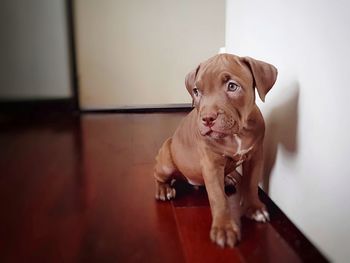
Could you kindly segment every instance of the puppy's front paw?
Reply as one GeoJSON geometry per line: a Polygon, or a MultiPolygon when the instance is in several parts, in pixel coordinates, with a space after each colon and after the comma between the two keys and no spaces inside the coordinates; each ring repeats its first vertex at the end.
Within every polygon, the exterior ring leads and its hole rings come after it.
{"type": "Polygon", "coordinates": [[[268,212],[263,204],[255,206],[248,207],[245,214],[245,216],[257,222],[267,223],[266,222],[270,221],[270,217],[268,212]]]}
{"type": "Polygon", "coordinates": [[[167,183],[163,183],[156,181],[156,191],[155,198],[158,200],[164,201],[174,199],[176,195],[176,191],[175,188],[174,188],[167,183]]]}
{"type": "Polygon", "coordinates": [[[231,219],[229,220],[225,220],[225,221],[221,223],[217,223],[213,222],[210,232],[210,237],[211,241],[215,243],[222,248],[226,246],[233,248],[240,240],[241,235],[239,226],[231,219]]]}

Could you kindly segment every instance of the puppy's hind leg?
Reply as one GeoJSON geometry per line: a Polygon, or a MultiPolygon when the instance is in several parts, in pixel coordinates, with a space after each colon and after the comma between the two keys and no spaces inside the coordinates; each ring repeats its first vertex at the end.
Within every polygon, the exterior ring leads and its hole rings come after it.
{"type": "Polygon", "coordinates": [[[168,138],[163,144],[158,153],[156,160],[156,164],[154,170],[154,174],[156,186],[156,191],[155,195],[156,199],[164,201],[169,200],[175,198],[176,194],[175,188],[172,187],[171,182],[173,178],[172,176],[176,169],[171,156],[170,148],[172,139],[168,138]]]}

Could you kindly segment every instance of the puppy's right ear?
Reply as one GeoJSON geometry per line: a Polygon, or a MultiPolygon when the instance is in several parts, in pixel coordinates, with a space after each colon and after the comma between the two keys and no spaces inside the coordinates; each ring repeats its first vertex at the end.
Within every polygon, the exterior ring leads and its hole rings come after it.
{"type": "Polygon", "coordinates": [[[254,84],[257,89],[259,96],[263,102],[265,101],[265,97],[266,95],[273,86],[276,81],[278,72],[276,68],[272,65],[268,63],[261,61],[248,57],[243,57],[243,61],[248,65],[252,73],[254,80],[254,84]]]}
{"type": "Polygon", "coordinates": [[[191,96],[192,98],[192,108],[194,105],[194,93],[193,91],[195,84],[196,77],[200,67],[200,64],[198,67],[187,74],[185,79],[185,83],[187,90],[191,96]]]}

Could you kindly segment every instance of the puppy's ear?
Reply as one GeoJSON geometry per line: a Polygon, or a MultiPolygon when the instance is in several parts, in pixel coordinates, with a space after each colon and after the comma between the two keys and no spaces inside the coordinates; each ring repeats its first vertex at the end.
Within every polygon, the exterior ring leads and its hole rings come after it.
{"type": "Polygon", "coordinates": [[[188,91],[192,98],[192,108],[194,105],[194,96],[193,91],[195,84],[196,77],[200,67],[200,64],[198,67],[187,74],[185,79],[185,83],[187,91],[188,91]]]}
{"type": "Polygon", "coordinates": [[[276,81],[278,72],[276,68],[272,65],[262,61],[256,60],[250,57],[242,57],[243,61],[248,65],[252,73],[254,80],[254,85],[257,89],[260,98],[263,102],[265,101],[265,97],[276,81]]]}

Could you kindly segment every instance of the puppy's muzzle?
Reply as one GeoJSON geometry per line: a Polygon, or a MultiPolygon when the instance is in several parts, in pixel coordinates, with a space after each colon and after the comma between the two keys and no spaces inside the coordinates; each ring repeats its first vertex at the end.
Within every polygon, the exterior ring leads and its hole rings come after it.
{"type": "Polygon", "coordinates": [[[204,114],[201,118],[202,120],[202,124],[205,126],[210,128],[210,127],[214,126],[216,120],[218,116],[218,114],[216,113],[206,113],[208,114],[204,114]]]}

